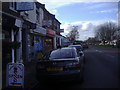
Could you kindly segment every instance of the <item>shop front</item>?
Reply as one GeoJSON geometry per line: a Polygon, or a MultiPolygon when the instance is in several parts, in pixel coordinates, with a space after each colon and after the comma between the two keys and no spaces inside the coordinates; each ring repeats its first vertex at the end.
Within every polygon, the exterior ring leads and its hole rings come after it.
{"type": "Polygon", "coordinates": [[[43,37],[41,36],[34,36],[34,42],[35,40],[34,45],[34,56],[36,56],[38,51],[42,51],[41,52],[44,50],[43,37]]]}
{"type": "Polygon", "coordinates": [[[54,49],[54,40],[55,34],[56,32],[50,29],[47,29],[47,33],[45,38],[44,39],[44,45],[45,49],[44,52],[47,52],[53,49],[54,49]]]}
{"type": "Polygon", "coordinates": [[[37,29],[31,30],[31,33],[34,38],[33,42],[34,44],[33,43],[33,48],[34,58],[36,58],[37,54],[38,51],[42,51],[43,53],[44,49],[44,39],[46,35],[46,29],[41,27],[37,25],[36,28],[37,29]]]}

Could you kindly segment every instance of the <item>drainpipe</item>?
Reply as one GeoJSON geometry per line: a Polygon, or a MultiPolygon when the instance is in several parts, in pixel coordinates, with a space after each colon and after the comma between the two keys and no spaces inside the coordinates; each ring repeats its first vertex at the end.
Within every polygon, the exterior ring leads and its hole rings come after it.
{"type": "Polygon", "coordinates": [[[58,48],[56,46],[56,35],[54,38],[54,49],[58,48]]]}
{"type": "MultiPolygon", "coordinates": [[[[12,47],[12,63],[15,63],[14,60],[15,59],[14,54],[14,49],[12,47]]],[[[11,32],[12,42],[14,42],[14,31],[12,30],[11,32]]]]}
{"type": "Polygon", "coordinates": [[[20,42],[20,46],[17,50],[17,62],[21,62],[22,58],[22,30],[21,32],[22,28],[20,27],[18,32],[17,41],[20,42]]]}

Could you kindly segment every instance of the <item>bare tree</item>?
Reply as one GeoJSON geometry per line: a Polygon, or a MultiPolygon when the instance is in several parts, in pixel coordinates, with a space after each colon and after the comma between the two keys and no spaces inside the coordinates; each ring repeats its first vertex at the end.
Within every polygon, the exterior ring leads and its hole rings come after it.
{"type": "Polygon", "coordinates": [[[71,30],[68,34],[67,36],[72,38],[72,40],[75,40],[79,38],[78,26],[72,26],[71,30]]]}
{"type": "Polygon", "coordinates": [[[105,23],[100,25],[96,27],[96,37],[100,39],[101,40],[106,40],[111,41],[113,38],[113,36],[115,32],[117,29],[117,25],[115,23],[111,22],[107,22],[105,23]]]}

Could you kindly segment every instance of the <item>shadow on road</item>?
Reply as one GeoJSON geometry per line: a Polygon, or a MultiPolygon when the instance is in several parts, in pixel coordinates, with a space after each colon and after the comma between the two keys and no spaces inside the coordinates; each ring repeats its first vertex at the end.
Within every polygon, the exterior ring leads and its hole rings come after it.
{"type": "Polygon", "coordinates": [[[58,89],[62,90],[65,89],[74,90],[72,89],[77,88],[78,85],[80,89],[81,82],[75,81],[67,81],[65,82],[42,82],[37,84],[32,90],[37,88],[38,89],[45,90],[49,89],[56,90],[60,90],[58,89]]]}

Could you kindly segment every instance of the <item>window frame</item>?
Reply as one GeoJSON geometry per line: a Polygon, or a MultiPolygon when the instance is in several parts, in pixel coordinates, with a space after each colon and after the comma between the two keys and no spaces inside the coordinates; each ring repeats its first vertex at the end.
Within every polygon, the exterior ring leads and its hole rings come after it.
{"type": "Polygon", "coordinates": [[[15,12],[17,12],[16,7],[16,0],[9,0],[9,9],[15,12]]]}

